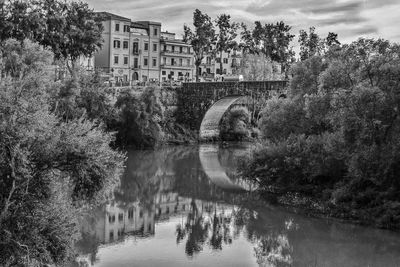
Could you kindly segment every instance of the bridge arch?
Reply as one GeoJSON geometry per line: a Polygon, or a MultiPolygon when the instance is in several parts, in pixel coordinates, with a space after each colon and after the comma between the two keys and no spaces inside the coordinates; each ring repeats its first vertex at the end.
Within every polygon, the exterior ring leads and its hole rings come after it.
{"type": "Polygon", "coordinates": [[[220,132],[220,123],[224,115],[233,105],[238,104],[245,104],[248,100],[248,96],[234,95],[232,96],[227,96],[217,101],[208,109],[203,118],[201,123],[200,128],[199,134],[200,140],[214,140],[219,138],[220,132]]]}

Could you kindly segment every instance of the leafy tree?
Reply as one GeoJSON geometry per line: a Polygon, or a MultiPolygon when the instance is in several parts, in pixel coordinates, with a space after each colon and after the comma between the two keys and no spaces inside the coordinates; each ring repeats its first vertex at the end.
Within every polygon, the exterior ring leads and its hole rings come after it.
{"type": "Polygon", "coordinates": [[[294,54],[293,50],[289,46],[295,35],[290,34],[291,27],[287,25],[282,21],[275,24],[270,23],[263,25],[259,21],[255,21],[255,26],[253,30],[249,30],[246,25],[242,24],[242,42],[241,46],[244,50],[245,53],[260,54],[266,57],[267,59],[281,63],[283,69],[286,70],[289,62],[291,61],[294,54]]]}
{"type": "Polygon", "coordinates": [[[300,52],[300,58],[301,60],[305,60],[313,56],[316,56],[321,55],[324,49],[324,45],[323,41],[315,31],[315,27],[311,27],[310,26],[308,34],[305,30],[300,30],[299,34],[300,52]]]}
{"type": "Polygon", "coordinates": [[[117,137],[117,143],[122,146],[132,146],[136,148],[155,147],[162,138],[163,134],[160,124],[162,119],[162,113],[161,106],[154,93],[154,88],[149,87],[139,97],[129,93],[122,94],[118,99],[116,103],[116,107],[119,108],[119,119],[117,123],[117,128],[118,132],[117,137]]]}
{"type": "Polygon", "coordinates": [[[230,22],[230,15],[222,14],[217,17],[215,21],[215,25],[219,30],[216,36],[216,45],[215,49],[218,54],[219,52],[220,58],[220,65],[219,69],[221,75],[223,70],[223,52],[227,52],[231,50],[236,49],[238,45],[235,40],[237,36],[237,29],[239,28],[239,24],[234,22],[230,22]]]}
{"type": "Polygon", "coordinates": [[[336,45],[341,45],[340,41],[338,39],[338,34],[337,34],[333,32],[329,32],[327,37],[326,38],[326,45],[329,47],[336,45]]]}
{"type": "Polygon", "coordinates": [[[199,81],[199,67],[203,59],[206,54],[212,52],[212,44],[214,44],[215,38],[215,31],[214,26],[211,19],[207,14],[204,14],[199,10],[197,8],[193,14],[193,20],[194,30],[193,30],[185,24],[184,27],[184,33],[183,40],[192,46],[194,51],[194,61],[196,68],[196,81],[199,81]]]}
{"type": "Polygon", "coordinates": [[[76,74],[76,62],[81,56],[90,57],[102,46],[102,35],[103,27],[101,22],[101,18],[97,16],[93,10],[89,8],[88,4],[84,2],[67,2],[56,0],[45,0],[40,2],[42,10],[45,14],[47,28],[43,35],[43,37],[39,42],[42,46],[51,48],[54,54],[56,59],[66,60],[67,66],[73,78],[76,74]]]}
{"type": "Polygon", "coordinates": [[[249,131],[248,126],[250,122],[250,113],[246,108],[240,107],[230,109],[227,113],[222,119],[221,124],[221,138],[224,140],[242,140],[249,136],[249,131]]]}
{"type": "Polygon", "coordinates": [[[0,91],[0,189],[0,251],[0,264],[5,266],[14,265],[28,265],[61,264],[73,256],[73,242],[77,227],[74,203],[82,201],[87,202],[99,201],[109,194],[120,174],[124,158],[121,154],[112,150],[109,145],[113,138],[111,134],[105,133],[102,128],[84,119],[62,122],[51,112],[46,91],[47,81],[42,73],[32,72],[21,80],[5,84],[0,91]]]}

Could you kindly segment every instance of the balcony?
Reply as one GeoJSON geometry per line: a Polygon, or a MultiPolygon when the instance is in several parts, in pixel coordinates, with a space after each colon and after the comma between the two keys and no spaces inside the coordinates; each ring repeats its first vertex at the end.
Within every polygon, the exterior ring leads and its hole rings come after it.
{"type": "Polygon", "coordinates": [[[141,65],[138,65],[131,67],[132,71],[133,70],[141,69],[141,65]]]}
{"type": "Polygon", "coordinates": [[[171,64],[163,63],[159,66],[167,68],[174,68],[189,69],[194,68],[194,65],[190,65],[178,64],[173,64],[173,65],[171,64]]]}
{"type": "Polygon", "coordinates": [[[161,53],[164,54],[178,55],[179,57],[179,55],[182,56],[192,56],[193,54],[193,52],[187,52],[181,51],[183,52],[178,51],[166,50],[162,50],[161,53]]]}
{"type": "Polygon", "coordinates": [[[133,50],[132,54],[133,52],[133,55],[140,55],[142,53],[141,49],[137,50],[133,50]]]}

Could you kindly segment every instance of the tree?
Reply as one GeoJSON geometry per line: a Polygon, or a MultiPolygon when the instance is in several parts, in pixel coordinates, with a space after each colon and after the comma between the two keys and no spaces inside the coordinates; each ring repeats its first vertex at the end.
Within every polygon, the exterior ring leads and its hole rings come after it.
{"type": "Polygon", "coordinates": [[[239,28],[239,24],[234,22],[230,22],[230,15],[222,14],[217,17],[215,21],[215,25],[219,30],[216,36],[216,44],[215,51],[220,54],[220,74],[223,74],[223,52],[227,52],[231,50],[236,49],[237,45],[235,40],[237,36],[237,29],[239,28]]]}
{"type": "Polygon", "coordinates": [[[117,143],[122,146],[127,147],[143,148],[150,147],[155,147],[162,138],[163,134],[160,124],[162,120],[162,113],[161,106],[154,93],[154,88],[149,87],[139,96],[128,93],[123,94],[117,99],[116,106],[119,110],[119,120],[116,127],[118,131],[117,138],[117,143]]]}
{"type": "Polygon", "coordinates": [[[292,59],[294,53],[291,47],[289,47],[294,35],[290,34],[291,27],[287,25],[282,21],[275,24],[270,23],[263,25],[259,21],[255,21],[255,26],[253,30],[249,30],[246,25],[242,24],[242,42],[241,46],[244,50],[245,53],[255,54],[265,56],[268,60],[278,62],[281,64],[282,68],[286,73],[288,64],[292,59]]]}
{"type": "Polygon", "coordinates": [[[53,52],[56,59],[65,60],[72,77],[76,77],[76,62],[81,56],[90,57],[102,46],[102,34],[103,28],[100,17],[96,15],[94,11],[90,9],[87,3],[83,2],[67,2],[56,0],[45,0],[41,2],[41,7],[45,15],[47,28],[39,42],[43,47],[49,47],[53,52]]]}
{"type": "Polygon", "coordinates": [[[320,55],[321,55],[324,48],[323,46],[324,44],[323,42],[317,33],[315,33],[315,27],[311,27],[310,26],[308,34],[305,30],[300,30],[299,34],[300,52],[300,58],[301,60],[305,60],[313,56],[320,55]]]}
{"type": "Polygon", "coordinates": [[[183,40],[192,46],[194,51],[194,61],[196,68],[196,81],[199,81],[199,67],[203,59],[206,54],[212,52],[212,47],[211,47],[215,40],[215,29],[210,17],[206,14],[204,14],[199,10],[197,8],[193,14],[193,20],[194,30],[191,30],[185,23],[184,28],[184,33],[183,40]]]}
{"type": "Polygon", "coordinates": [[[75,202],[97,202],[105,198],[112,190],[120,174],[124,158],[121,154],[108,147],[114,136],[104,132],[102,126],[83,119],[63,122],[51,112],[46,88],[49,84],[43,72],[32,72],[19,81],[14,81],[3,86],[0,91],[0,230],[0,264],[5,266],[14,265],[31,265],[60,264],[73,257],[73,244],[77,230],[75,202]]]}

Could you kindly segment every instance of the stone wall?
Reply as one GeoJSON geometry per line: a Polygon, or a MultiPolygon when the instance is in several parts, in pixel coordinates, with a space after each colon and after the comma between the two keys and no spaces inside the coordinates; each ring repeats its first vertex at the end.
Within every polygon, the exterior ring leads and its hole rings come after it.
{"type": "Polygon", "coordinates": [[[226,96],[235,95],[250,96],[257,99],[262,98],[266,99],[274,95],[279,95],[285,92],[287,81],[244,81],[242,82],[212,82],[190,83],[184,83],[182,87],[176,89],[176,121],[181,124],[186,126],[191,129],[198,131],[203,118],[208,109],[218,100],[226,96]]]}

